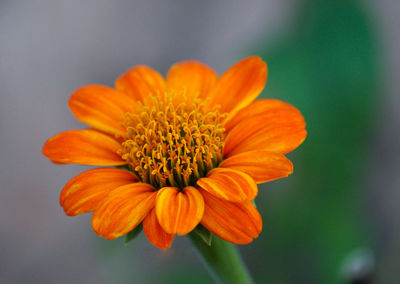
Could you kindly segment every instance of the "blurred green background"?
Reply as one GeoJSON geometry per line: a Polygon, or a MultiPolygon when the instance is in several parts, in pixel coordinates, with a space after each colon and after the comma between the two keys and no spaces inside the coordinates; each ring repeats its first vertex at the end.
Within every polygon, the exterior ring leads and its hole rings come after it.
{"type": "Polygon", "coordinates": [[[41,144],[50,136],[62,130],[82,127],[69,113],[66,102],[70,93],[79,86],[91,83],[112,85],[114,78],[132,65],[147,64],[164,73],[173,62],[193,58],[203,61],[220,72],[248,55],[260,55],[268,64],[269,72],[267,85],[260,97],[281,99],[294,105],[302,112],[307,123],[308,136],[302,146],[288,155],[294,165],[294,174],[287,178],[261,185],[257,206],[263,218],[263,232],[253,243],[239,248],[256,283],[399,283],[400,245],[398,228],[400,195],[395,193],[400,183],[396,174],[400,168],[398,146],[400,125],[397,76],[400,65],[399,57],[392,57],[398,50],[400,5],[396,1],[294,0],[290,1],[227,1],[223,3],[178,1],[156,2],[102,1],[86,3],[61,1],[57,4],[47,1],[8,1],[0,2],[0,103],[1,158],[8,163],[1,165],[2,192],[0,211],[0,283],[212,283],[211,279],[185,238],[177,238],[171,249],[164,251],[153,248],[142,234],[126,246],[123,238],[111,241],[100,239],[90,230],[90,216],[67,218],[57,204],[59,191],[66,182],[86,167],[52,165],[40,155],[41,144]]]}
{"type": "MultiPolygon", "coordinates": [[[[262,284],[262,273],[266,273],[271,283],[339,283],[340,278],[352,275],[340,275],[341,269],[352,271],[350,267],[342,268],[346,257],[360,249],[374,251],[375,241],[371,232],[366,201],[367,194],[363,185],[367,159],[372,139],[376,133],[375,127],[379,83],[378,46],[375,33],[369,15],[357,1],[305,1],[299,12],[297,23],[287,36],[272,46],[267,43],[260,51],[263,57],[267,59],[271,71],[264,97],[273,96],[292,103],[302,111],[307,122],[308,136],[302,147],[289,156],[295,161],[295,175],[276,184],[267,184],[259,207],[264,219],[266,233],[261,236],[262,242],[254,251],[268,256],[265,260],[265,265],[258,265],[259,280],[262,284]]],[[[368,258],[370,254],[364,253],[361,257],[368,258]]]]}

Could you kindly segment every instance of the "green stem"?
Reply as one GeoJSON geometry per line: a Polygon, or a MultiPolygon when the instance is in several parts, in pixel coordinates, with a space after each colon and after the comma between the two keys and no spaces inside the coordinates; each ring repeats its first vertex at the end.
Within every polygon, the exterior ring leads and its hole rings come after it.
{"type": "Polygon", "coordinates": [[[217,283],[236,284],[251,284],[253,282],[235,246],[213,235],[211,245],[206,244],[200,236],[192,232],[188,235],[191,241],[200,254],[204,264],[217,283]]]}

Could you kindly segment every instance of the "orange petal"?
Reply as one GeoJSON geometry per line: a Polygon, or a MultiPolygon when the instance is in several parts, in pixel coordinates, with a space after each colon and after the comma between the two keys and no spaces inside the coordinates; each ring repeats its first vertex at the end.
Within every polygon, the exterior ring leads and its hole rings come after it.
{"type": "MultiPolygon", "coordinates": [[[[273,137],[278,133],[284,133],[283,129],[292,130],[296,132],[304,130],[305,126],[304,118],[297,109],[287,104],[283,103],[283,106],[279,106],[279,101],[275,101],[277,106],[267,109],[269,104],[262,100],[265,103],[254,103],[242,110],[228,123],[228,127],[233,123],[238,122],[228,133],[224,149],[224,155],[232,155],[235,148],[245,141],[251,141],[252,137],[262,132],[265,137],[273,137]],[[263,106],[263,111],[260,111],[261,106],[263,106]],[[256,115],[257,111],[260,113],[256,115]]],[[[272,149],[266,148],[262,150],[274,150],[272,149]]],[[[265,147],[271,146],[266,143],[265,147]]],[[[281,140],[286,139],[284,135],[281,140]]],[[[251,149],[247,151],[256,150],[257,149],[251,149]]],[[[290,135],[290,132],[286,134],[290,135]]]]}
{"type": "Polygon", "coordinates": [[[209,96],[210,100],[209,104],[212,106],[217,104],[221,106],[221,112],[231,112],[232,115],[242,108],[251,103],[260,93],[263,89],[266,82],[267,74],[267,67],[266,63],[262,61],[260,57],[255,56],[249,57],[239,62],[226,71],[217,82],[216,86],[211,92],[209,96]]]}
{"type": "MultiPolygon", "coordinates": [[[[307,133],[304,127],[304,124],[297,122],[291,123],[287,122],[273,125],[268,125],[263,129],[251,135],[247,135],[246,127],[245,123],[238,124],[232,131],[239,128],[239,126],[242,133],[241,137],[236,139],[235,135],[228,135],[226,139],[224,151],[224,157],[229,157],[241,153],[251,151],[262,151],[262,150],[284,154],[288,153],[298,147],[305,139],[307,133]]],[[[248,132],[252,130],[248,129],[248,132]]]]}
{"type": "Polygon", "coordinates": [[[122,165],[127,163],[117,153],[121,146],[115,139],[107,135],[91,129],[86,129],[84,130],[71,130],[60,133],[47,140],[42,149],[43,154],[54,162],[59,163],[70,163],[88,165],[122,165]]]}
{"type": "Polygon", "coordinates": [[[58,165],[63,165],[67,163],[65,163],[59,162],[51,160],[51,162],[58,165]]]}
{"type": "Polygon", "coordinates": [[[235,169],[221,168],[215,168],[209,172],[206,178],[202,178],[197,181],[197,185],[203,189],[216,196],[220,198],[234,202],[240,202],[246,200],[251,200],[255,198],[258,192],[257,186],[254,180],[248,175],[243,172],[239,171],[235,169]]]}
{"type": "Polygon", "coordinates": [[[156,95],[158,94],[163,95],[165,88],[165,80],[159,73],[152,69],[146,66],[141,65],[134,67],[118,78],[115,83],[116,89],[123,91],[130,95],[137,100],[144,102],[149,102],[149,95],[156,95]]]}
{"type": "Polygon", "coordinates": [[[208,94],[217,81],[218,76],[214,70],[207,66],[199,62],[195,61],[184,61],[173,65],[168,72],[167,77],[167,87],[178,91],[185,87],[186,91],[187,98],[193,98],[197,93],[199,98],[206,98],[208,94]]]}
{"type": "Polygon", "coordinates": [[[286,153],[294,149],[304,141],[306,135],[304,118],[298,110],[292,107],[278,107],[254,116],[251,115],[251,107],[243,110],[248,113],[249,117],[236,124],[229,132],[226,138],[224,149],[224,155],[225,157],[244,152],[256,150],[263,150],[280,153],[286,153]]]}
{"type": "Polygon", "coordinates": [[[96,208],[97,204],[113,190],[123,185],[138,182],[138,178],[132,173],[128,171],[114,168],[96,168],[84,172],[76,176],[67,183],[61,192],[60,199],[60,204],[64,209],[65,213],[70,216],[76,215],[93,211],[96,208]]]}
{"type": "Polygon", "coordinates": [[[80,87],[69,99],[69,105],[71,110],[78,120],[94,128],[113,134],[123,135],[126,130],[124,126],[121,123],[125,114],[129,111],[134,111],[136,106],[136,101],[125,93],[113,89],[105,86],[95,85],[80,87]]]}
{"type": "Polygon", "coordinates": [[[254,206],[251,201],[246,201],[239,203],[235,203],[220,199],[205,191],[200,189],[200,191],[204,198],[205,205],[205,209],[201,224],[214,234],[219,237],[227,241],[237,244],[245,244],[249,243],[258,236],[262,229],[262,220],[260,214],[254,206]]]}
{"type": "Polygon", "coordinates": [[[284,155],[266,151],[251,151],[249,152],[241,153],[230,157],[222,161],[219,167],[233,169],[243,172],[247,174],[258,183],[268,182],[279,178],[286,177],[293,172],[293,165],[284,155]]]}
{"type": "Polygon", "coordinates": [[[165,187],[158,191],[156,203],[156,214],[162,228],[167,232],[171,234],[185,235],[191,231],[197,226],[203,215],[204,209],[204,204],[203,197],[195,187],[185,187],[182,192],[178,188],[172,187],[165,187]]]}
{"type": "Polygon", "coordinates": [[[92,226],[95,232],[101,236],[103,236],[107,239],[113,239],[123,235],[129,232],[137,226],[145,217],[155,205],[156,192],[154,188],[148,184],[138,183],[133,183],[122,186],[110,192],[98,205],[94,211],[92,218],[92,226]]]}
{"type": "Polygon", "coordinates": [[[143,229],[146,236],[151,243],[155,246],[161,249],[165,249],[170,247],[174,238],[175,234],[170,234],[164,231],[164,230],[160,225],[157,219],[155,209],[152,209],[150,213],[147,215],[143,221],[143,229]]]}
{"type": "Polygon", "coordinates": [[[260,99],[253,102],[249,105],[238,112],[231,120],[226,123],[225,128],[226,132],[228,132],[237,124],[246,119],[256,116],[260,115],[267,114],[273,115],[279,113],[292,113],[292,116],[298,116],[302,121],[303,119],[301,113],[293,106],[282,101],[274,99],[260,99]]]}

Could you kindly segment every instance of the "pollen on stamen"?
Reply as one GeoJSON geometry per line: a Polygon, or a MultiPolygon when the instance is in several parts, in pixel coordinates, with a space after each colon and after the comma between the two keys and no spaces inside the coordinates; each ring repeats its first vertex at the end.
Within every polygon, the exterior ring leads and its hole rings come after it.
{"type": "Polygon", "coordinates": [[[218,166],[222,159],[222,152],[225,140],[223,121],[227,114],[221,114],[218,107],[210,108],[205,106],[205,102],[197,97],[187,99],[185,89],[179,92],[172,90],[165,91],[164,96],[157,95],[151,97],[149,104],[139,103],[135,112],[127,113],[122,123],[126,128],[126,132],[120,153],[121,157],[126,160],[129,166],[140,178],[143,182],[152,184],[156,188],[171,186],[182,188],[186,186],[194,185],[198,179],[204,176],[212,169],[218,166]]]}

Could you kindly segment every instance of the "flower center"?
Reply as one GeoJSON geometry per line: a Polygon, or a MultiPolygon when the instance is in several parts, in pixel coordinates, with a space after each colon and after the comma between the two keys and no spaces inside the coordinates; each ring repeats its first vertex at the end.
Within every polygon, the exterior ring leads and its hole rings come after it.
{"type": "Polygon", "coordinates": [[[173,90],[168,90],[163,98],[159,96],[151,96],[149,104],[138,104],[135,113],[127,113],[123,123],[126,127],[127,133],[122,144],[121,155],[135,173],[141,178],[142,182],[151,184],[156,188],[171,186],[182,188],[186,186],[195,185],[198,179],[205,176],[210,170],[218,166],[222,159],[222,151],[225,140],[223,121],[226,115],[220,114],[217,107],[212,108],[206,107],[204,102],[198,98],[187,98],[185,90],[178,93],[173,90]]]}

